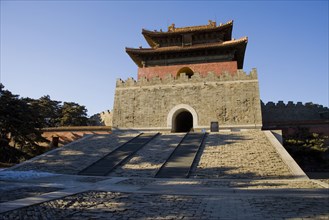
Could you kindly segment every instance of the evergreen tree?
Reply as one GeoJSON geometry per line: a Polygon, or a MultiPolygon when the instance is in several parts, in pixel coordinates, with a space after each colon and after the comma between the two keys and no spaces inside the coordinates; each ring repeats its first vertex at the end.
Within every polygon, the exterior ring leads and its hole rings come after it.
{"type": "Polygon", "coordinates": [[[39,117],[40,122],[42,125],[42,127],[54,127],[59,126],[60,121],[61,107],[61,102],[59,101],[51,100],[49,95],[44,95],[46,96],[43,96],[38,99],[25,98],[25,99],[34,109],[37,113],[39,117]]]}
{"type": "Polygon", "coordinates": [[[87,108],[86,110],[85,106],[80,106],[79,104],[72,102],[64,102],[64,103],[61,109],[61,114],[60,125],[63,126],[87,126],[88,121],[87,114],[87,108]]]}
{"type": "MultiPolygon", "coordinates": [[[[14,95],[9,91],[4,89],[4,85],[0,84],[0,121],[1,137],[9,142],[9,135],[16,145],[17,144],[22,147],[27,145],[31,146],[35,146],[36,142],[44,140],[41,135],[40,129],[42,125],[40,122],[40,118],[37,111],[33,107],[30,102],[24,99],[20,99],[18,95],[14,95]]],[[[5,140],[0,143],[5,144],[5,140]]]]}

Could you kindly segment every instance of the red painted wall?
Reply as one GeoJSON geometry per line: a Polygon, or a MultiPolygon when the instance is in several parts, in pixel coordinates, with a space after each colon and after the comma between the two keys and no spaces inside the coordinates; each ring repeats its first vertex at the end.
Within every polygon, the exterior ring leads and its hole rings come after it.
{"type": "Polygon", "coordinates": [[[145,77],[148,79],[158,76],[162,79],[165,75],[170,74],[175,78],[177,74],[180,69],[184,67],[189,67],[193,72],[197,72],[202,76],[206,76],[209,72],[213,72],[217,75],[221,75],[224,71],[226,71],[234,75],[237,71],[237,62],[235,61],[230,61],[226,62],[207,63],[197,64],[186,64],[182,65],[162,66],[152,67],[138,68],[138,79],[145,77]]]}
{"type": "Polygon", "coordinates": [[[52,141],[52,137],[59,137],[59,146],[62,146],[78,139],[83,137],[84,135],[89,134],[109,134],[112,132],[108,131],[67,131],[59,131],[55,132],[49,131],[45,131],[47,132],[43,132],[42,136],[48,140],[48,141],[52,141]]]}

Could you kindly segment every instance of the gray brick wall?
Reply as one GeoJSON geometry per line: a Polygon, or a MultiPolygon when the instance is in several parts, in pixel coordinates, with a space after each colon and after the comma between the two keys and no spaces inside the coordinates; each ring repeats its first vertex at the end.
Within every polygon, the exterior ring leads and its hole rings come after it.
{"type": "Polygon", "coordinates": [[[115,95],[113,114],[113,128],[168,128],[168,113],[175,107],[179,105],[187,105],[195,110],[197,117],[197,126],[194,128],[209,128],[211,121],[218,121],[220,126],[261,126],[262,122],[257,72],[255,68],[248,75],[240,69],[235,75],[225,74],[218,77],[211,73],[203,77],[196,73],[190,78],[181,73],[179,79],[175,79],[169,75],[164,79],[154,78],[150,80],[143,78],[137,81],[130,78],[127,81],[117,80],[115,95]]]}

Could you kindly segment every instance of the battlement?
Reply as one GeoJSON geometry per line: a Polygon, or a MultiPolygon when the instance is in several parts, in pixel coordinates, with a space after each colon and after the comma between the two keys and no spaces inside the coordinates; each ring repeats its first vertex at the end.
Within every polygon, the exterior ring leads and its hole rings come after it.
{"type": "Polygon", "coordinates": [[[271,102],[269,102],[265,104],[262,102],[261,101],[262,106],[276,108],[282,108],[297,107],[303,108],[316,109],[320,111],[328,111],[329,109],[329,108],[322,105],[311,103],[313,102],[308,102],[304,104],[301,102],[294,103],[293,101],[288,101],[288,103],[286,104],[282,101],[278,101],[277,103],[271,102]]]}
{"type": "Polygon", "coordinates": [[[295,102],[290,101],[286,104],[282,101],[278,101],[277,103],[269,102],[265,104],[262,101],[261,103],[263,122],[278,121],[292,121],[311,120],[315,120],[328,119],[329,108],[322,105],[316,104],[311,103],[313,102],[308,102],[304,104],[301,102],[293,103],[295,102]]]}
{"type": "Polygon", "coordinates": [[[225,72],[217,77],[213,72],[209,72],[206,76],[202,76],[196,72],[190,77],[185,73],[181,73],[178,77],[174,78],[171,74],[167,74],[164,78],[154,77],[150,79],[143,77],[136,81],[131,77],[124,81],[121,79],[117,79],[116,84],[116,88],[135,87],[145,86],[162,85],[172,85],[179,84],[209,82],[221,82],[230,81],[253,80],[257,80],[258,78],[257,71],[254,67],[251,72],[248,74],[242,70],[238,70],[235,74],[231,74],[227,72],[225,72]]]}

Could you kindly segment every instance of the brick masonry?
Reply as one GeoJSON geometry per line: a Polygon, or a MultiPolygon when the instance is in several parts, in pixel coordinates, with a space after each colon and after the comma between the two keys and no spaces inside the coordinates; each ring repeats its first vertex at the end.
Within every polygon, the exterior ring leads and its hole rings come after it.
{"type": "Polygon", "coordinates": [[[183,68],[186,67],[190,68],[193,72],[196,72],[200,74],[200,76],[206,76],[209,72],[213,72],[214,74],[218,76],[224,74],[224,72],[227,72],[231,74],[235,74],[237,71],[237,62],[235,61],[230,61],[228,62],[204,63],[196,64],[184,64],[180,65],[162,66],[150,67],[138,68],[138,79],[145,77],[146,79],[150,79],[154,77],[164,78],[167,74],[171,74],[174,77],[176,77],[178,72],[183,68]]]}
{"type": "Polygon", "coordinates": [[[113,117],[113,128],[126,129],[130,128],[137,129],[145,128],[156,129],[170,129],[173,122],[175,113],[184,109],[190,111],[193,116],[193,128],[209,128],[212,121],[218,121],[221,127],[243,127],[245,126],[254,128],[261,127],[262,123],[257,71],[254,69],[248,74],[239,69],[234,75],[228,73],[217,76],[213,73],[209,73],[205,76],[196,73],[190,78],[183,73],[176,79],[169,74],[164,78],[155,77],[149,80],[142,78],[137,81],[131,78],[125,81],[118,80],[116,86],[113,117]]]}

